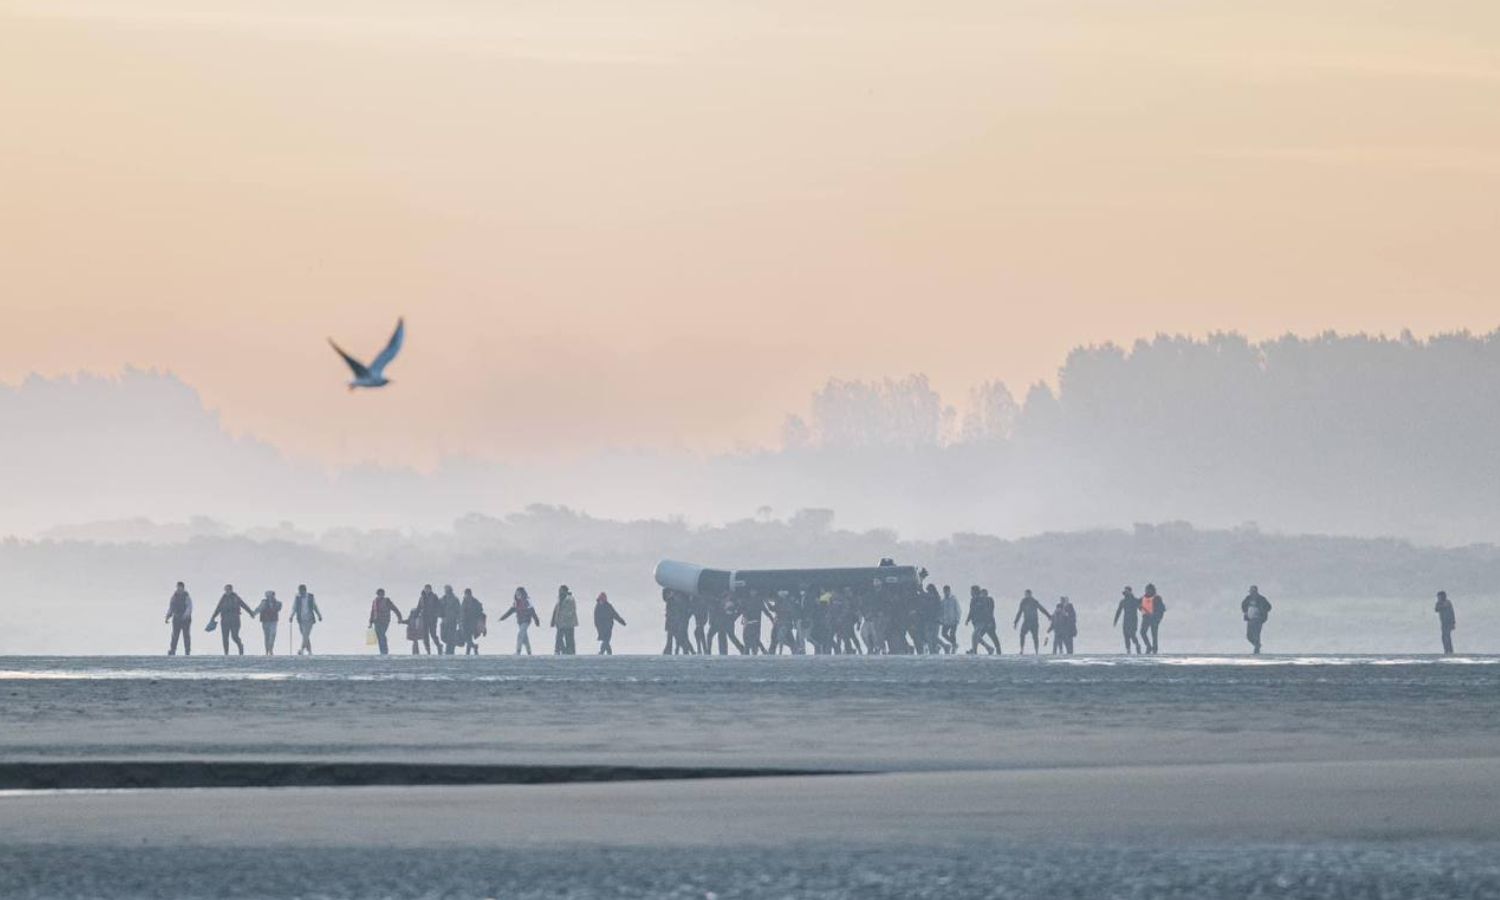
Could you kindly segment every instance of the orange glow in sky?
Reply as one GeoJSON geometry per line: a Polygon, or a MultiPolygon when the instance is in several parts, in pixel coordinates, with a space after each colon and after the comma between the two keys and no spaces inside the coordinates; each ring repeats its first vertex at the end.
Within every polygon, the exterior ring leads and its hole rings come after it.
{"type": "Polygon", "coordinates": [[[1052,375],[1074,345],[1170,332],[1238,329],[1256,338],[1322,329],[1429,332],[1500,325],[1500,3],[1345,0],[1149,2],[1087,0],[555,2],[0,0],[0,380],[134,365],[170,369],[198,388],[231,428],[325,460],[430,463],[446,453],[508,458],[626,446],[719,448],[776,442],[780,421],[826,379],[926,373],[956,403],[974,383],[1000,377],[1016,391],[1052,375]],[[383,393],[350,395],[326,336],[367,357],[379,350],[399,314],[408,318],[408,345],[383,393]]]}

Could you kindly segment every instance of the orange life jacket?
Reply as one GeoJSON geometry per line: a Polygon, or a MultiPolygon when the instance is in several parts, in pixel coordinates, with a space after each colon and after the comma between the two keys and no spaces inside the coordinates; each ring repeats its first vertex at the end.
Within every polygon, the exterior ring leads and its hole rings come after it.
{"type": "Polygon", "coordinates": [[[1154,596],[1143,596],[1140,601],[1141,612],[1146,616],[1150,616],[1154,615],[1156,607],[1156,597],[1154,596]]]}

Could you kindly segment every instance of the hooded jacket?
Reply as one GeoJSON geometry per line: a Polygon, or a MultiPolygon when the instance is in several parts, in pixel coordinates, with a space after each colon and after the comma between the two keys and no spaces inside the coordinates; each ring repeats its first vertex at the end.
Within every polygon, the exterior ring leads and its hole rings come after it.
{"type": "Polygon", "coordinates": [[[625,625],[626,623],[605,595],[601,594],[596,603],[593,615],[596,629],[601,636],[611,635],[615,624],[625,625]]]}

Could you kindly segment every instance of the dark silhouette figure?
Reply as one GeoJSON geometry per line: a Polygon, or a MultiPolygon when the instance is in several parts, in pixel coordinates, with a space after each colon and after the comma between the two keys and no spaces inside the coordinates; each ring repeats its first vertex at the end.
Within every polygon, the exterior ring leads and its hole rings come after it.
{"type": "Polygon", "coordinates": [[[1053,654],[1073,655],[1073,642],[1077,632],[1076,611],[1068,597],[1064,596],[1057,601],[1048,630],[1052,633],[1053,654]]]}
{"type": "Polygon", "coordinates": [[[1443,651],[1445,655],[1453,654],[1452,632],[1456,627],[1456,620],[1454,608],[1445,591],[1439,591],[1434,609],[1439,618],[1443,651]]]}
{"type": "Polygon", "coordinates": [[[1145,653],[1154,654],[1158,653],[1158,634],[1160,623],[1165,613],[1166,607],[1163,599],[1158,593],[1155,585],[1147,583],[1143,596],[1139,599],[1140,613],[1140,637],[1145,653]]]}
{"type": "Polygon", "coordinates": [[[664,655],[692,655],[696,652],[693,641],[688,634],[689,624],[696,606],[696,599],[689,595],[669,589],[663,589],[662,596],[664,605],[666,641],[663,651],[664,655]]]}
{"type": "Polygon", "coordinates": [[[729,595],[711,603],[709,625],[706,637],[710,653],[717,637],[718,655],[728,655],[728,644],[733,644],[740,653],[744,653],[744,646],[736,635],[734,627],[739,615],[735,602],[729,595]]]}
{"type": "Polygon", "coordinates": [[[379,655],[388,655],[389,648],[387,635],[393,615],[398,622],[404,624],[405,620],[401,612],[387,595],[384,589],[378,589],[372,602],[368,625],[374,629],[376,635],[379,655]]]}
{"type": "Polygon", "coordinates": [[[1126,586],[1123,591],[1114,616],[1114,624],[1121,625],[1125,646],[1125,654],[1129,654],[1133,648],[1137,654],[1142,653],[1142,648],[1137,636],[1138,623],[1140,608],[1140,600],[1134,595],[1131,586],[1126,586]]]}
{"type": "Polygon", "coordinates": [[[764,598],[760,594],[751,591],[739,602],[738,607],[742,622],[742,653],[750,655],[763,654],[767,651],[761,641],[761,632],[762,620],[768,614],[764,598]]]}
{"type": "Polygon", "coordinates": [[[440,620],[438,631],[440,652],[446,655],[453,655],[461,642],[462,632],[462,602],[451,585],[445,585],[444,593],[439,599],[439,610],[440,620]]]}
{"type": "Polygon", "coordinates": [[[979,647],[983,646],[990,655],[1001,653],[994,614],[994,602],[987,592],[976,586],[972,586],[970,603],[965,623],[972,625],[972,643],[967,655],[976,655],[979,647]]]}
{"type": "Polygon", "coordinates": [[[529,627],[534,624],[540,625],[539,615],[529,600],[529,595],[524,587],[518,587],[514,593],[512,607],[502,614],[498,621],[503,621],[515,615],[517,621],[517,630],[516,655],[521,655],[523,647],[526,655],[532,655],[532,648],[529,639],[529,627]]]}
{"type": "Polygon", "coordinates": [[[594,621],[600,646],[599,655],[613,655],[611,642],[614,626],[618,624],[623,626],[627,624],[609,600],[605,592],[601,592],[596,599],[596,605],[594,611],[594,621]]]}
{"type": "Polygon", "coordinates": [[[266,591],[262,600],[252,612],[252,616],[259,619],[262,627],[265,651],[265,655],[269,656],[274,655],[274,648],[276,643],[280,612],[283,604],[275,596],[274,591],[266,591]]]}
{"type": "Polygon", "coordinates": [[[1246,636],[1253,648],[1254,654],[1261,654],[1261,637],[1262,629],[1269,616],[1272,606],[1268,599],[1260,594],[1257,587],[1252,585],[1241,605],[1242,612],[1246,625],[1246,636]]]}
{"type": "Polygon", "coordinates": [[[487,634],[487,621],[482,602],[473,594],[472,589],[466,588],[460,606],[460,636],[465,648],[465,655],[479,655],[477,639],[487,634]]]}
{"type": "Polygon", "coordinates": [[[558,600],[552,612],[550,624],[556,631],[554,650],[555,655],[576,655],[575,630],[578,624],[576,601],[567,585],[561,585],[558,590],[558,600]]]}
{"type": "Polygon", "coordinates": [[[305,586],[299,586],[299,595],[294,599],[290,618],[298,626],[301,637],[301,644],[296,655],[311,655],[313,651],[310,640],[310,636],[315,624],[322,621],[323,617],[313,594],[305,591],[305,586]]]}
{"type": "Polygon", "coordinates": [[[421,642],[427,654],[432,654],[434,645],[441,654],[442,644],[438,634],[438,629],[442,614],[442,602],[430,584],[426,584],[422,591],[417,604],[416,614],[422,629],[421,642]]]}
{"type": "Polygon", "coordinates": [[[178,581],[174,592],[169,601],[169,605],[164,621],[172,623],[172,633],[168,656],[175,656],[180,637],[185,655],[191,655],[191,625],[193,605],[190,595],[186,590],[184,582],[178,581]]]}
{"type": "Polygon", "coordinates": [[[254,611],[234,592],[232,585],[226,584],[223,593],[208,623],[207,630],[212,631],[217,626],[220,630],[224,656],[229,654],[231,640],[235,645],[239,655],[243,655],[244,649],[240,636],[241,624],[241,612],[254,615],[254,611]]]}
{"type": "Polygon", "coordinates": [[[1031,636],[1034,654],[1039,655],[1039,614],[1047,617],[1050,623],[1053,617],[1034,597],[1031,590],[1025,590],[1013,622],[1013,628],[1020,626],[1020,654],[1024,655],[1024,648],[1027,635],[1031,636]]]}
{"type": "Polygon", "coordinates": [[[710,650],[706,629],[712,614],[713,601],[705,595],[692,595],[688,598],[688,610],[691,617],[693,632],[694,648],[698,654],[708,654],[710,650]]]}

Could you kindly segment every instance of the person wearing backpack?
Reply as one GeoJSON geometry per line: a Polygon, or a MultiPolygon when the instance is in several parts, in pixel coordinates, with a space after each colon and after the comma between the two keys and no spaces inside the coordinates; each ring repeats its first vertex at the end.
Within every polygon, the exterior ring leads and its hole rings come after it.
{"type": "Polygon", "coordinates": [[[1252,585],[1241,605],[1242,612],[1246,625],[1246,637],[1253,647],[1253,654],[1261,654],[1261,632],[1272,608],[1269,600],[1259,593],[1257,586],[1252,585]]]}
{"type": "Polygon", "coordinates": [[[372,602],[368,624],[375,630],[379,652],[383,656],[389,653],[387,635],[393,614],[398,623],[405,623],[401,612],[387,595],[384,589],[378,589],[372,602]]]}
{"type": "Polygon", "coordinates": [[[1164,601],[1153,584],[1148,583],[1140,600],[1140,639],[1144,647],[1144,652],[1150,654],[1158,654],[1158,636],[1159,626],[1166,609],[1164,601]]]}
{"type": "Polygon", "coordinates": [[[274,591],[268,590],[256,608],[250,612],[252,617],[258,619],[262,626],[265,649],[265,655],[269,656],[273,655],[277,636],[279,614],[283,604],[275,596],[274,591]]]}
{"type": "Polygon", "coordinates": [[[1439,591],[1434,609],[1440,619],[1441,639],[1444,654],[1449,655],[1453,654],[1452,632],[1456,627],[1456,620],[1454,608],[1445,591],[1439,591]]]}

